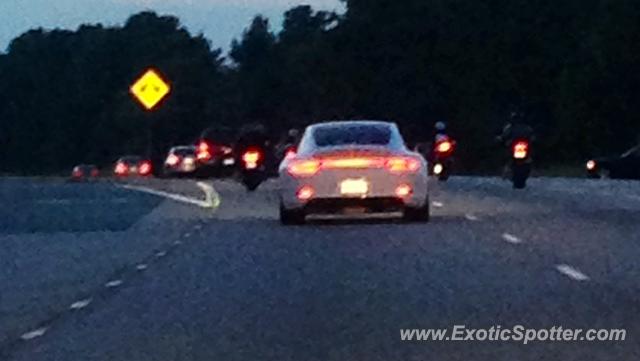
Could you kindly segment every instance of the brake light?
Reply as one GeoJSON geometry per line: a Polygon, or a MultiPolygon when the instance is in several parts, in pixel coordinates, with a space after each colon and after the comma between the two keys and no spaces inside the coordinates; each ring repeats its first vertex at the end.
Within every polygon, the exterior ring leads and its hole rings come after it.
{"type": "Polygon", "coordinates": [[[72,172],[72,177],[77,178],[79,178],[83,176],[83,172],[82,171],[79,167],[75,167],[72,172]]]}
{"type": "Polygon", "coordinates": [[[246,169],[254,169],[258,167],[258,162],[261,160],[262,156],[261,152],[256,150],[249,150],[244,153],[242,157],[246,169]]]}
{"type": "Polygon", "coordinates": [[[296,154],[296,149],[294,147],[287,149],[287,150],[285,154],[285,158],[286,160],[290,160],[294,158],[295,158],[296,154]]]}
{"type": "Polygon", "coordinates": [[[441,153],[446,153],[450,152],[453,148],[453,146],[451,142],[449,141],[442,141],[436,145],[436,152],[441,153]]]}
{"type": "Polygon", "coordinates": [[[170,166],[175,166],[180,162],[180,158],[176,155],[174,154],[170,154],[165,163],[170,166]]]}
{"type": "Polygon", "coordinates": [[[322,161],[322,168],[333,169],[355,169],[376,168],[380,168],[385,165],[384,159],[380,158],[359,158],[355,157],[353,158],[327,159],[322,161]]]}
{"type": "Polygon", "coordinates": [[[519,141],[513,144],[513,157],[516,159],[525,159],[528,157],[528,153],[529,143],[525,141],[519,141]]]}
{"type": "Polygon", "coordinates": [[[139,174],[143,176],[146,176],[150,174],[152,170],[152,166],[150,162],[149,161],[145,161],[141,163],[139,167],[139,174]]]}
{"type": "Polygon", "coordinates": [[[386,165],[387,169],[392,173],[411,173],[415,172],[419,170],[421,165],[419,160],[414,158],[406,157],[397,157],[395,158],[391,158],[387,160],[386,165]]]}
{"type": "Polygon", "coordinates": [[[115,169],[115,173],[118,175],[125,175],[128,171],[128,167],[125,163],[119,162],[116,165],[115,169]]]}
{"type": "Polygon", "coordinates": [[[311,159],[312,160],[301,160],[293,162],[288,165],[287,169],[290,174],[295,177],[307,177],[315,175],[320,169],[321,165],[320,161],[311,159]]]}
{"type": "Polygon", "coordinates": [[[200,161],[207,161],[211,159],[212,157],[209,144],[203,141],[199,143],[197,153],[197,159],[200,161]]]}

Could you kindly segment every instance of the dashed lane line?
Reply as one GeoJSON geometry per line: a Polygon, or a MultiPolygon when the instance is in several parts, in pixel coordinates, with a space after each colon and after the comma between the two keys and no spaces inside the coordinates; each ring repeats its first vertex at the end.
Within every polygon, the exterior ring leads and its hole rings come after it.
{"type": "Polygon", "coordinates": [[[502,236],[503,239],[507,242],[513,244],[519,244],[523,242],[521,239],[516,236],[513,235],[508,233],[504,233],[502,236]]]}
{"type": "Polygon", "coordinates": [[[437,208],[441,208],[445,206],[444,205],[442,202],[441,202],[436,201],[432,202],[432,205],[437,208]]]}
{"type": "Polygon", "coordinates": [[[123,281],[121,280],[112,280],[114,281],[110,281],[105,284],[105,287],[109,288],[113,288],[118,287],[123,284],[123,281]]]}
{"type": "Polygon", "coordinates": [[[472,214],[466,214],[465,217],[467,220],[472,221],[479,221],[479,218],[476,216],[472,214]]]}
{"type": "Polygon", "coordinates": [[[147,269],[148,267],[148,265],[146,264],[139,264],[136,266],[136,270],[141,271],[143,271],[147,269]]]}
{"type": "Polygon", "coordinates": [[[92,301],[91,297],[87,299],[81,300],[75,302],[71,304],[69,308],[72,310],[79,310],[84,308],[88,306],[92,301]]]}
{"type": "Polygon", "coordinates": [[[46,327],[42,327],[35,330],[26,333],[22,335],[21,334],[21,339],[25,341],[31,340],[42,336],[47,332],[48,328],[46,327]]]}
{"type": "Polygon", "coordinates": [[[574,280],[583,282],[585,281],[589,281],[590,279],[589,277],[577,269],[565,264],[561,264],[556,266],[556,269],[561,273],[574,280]]]}

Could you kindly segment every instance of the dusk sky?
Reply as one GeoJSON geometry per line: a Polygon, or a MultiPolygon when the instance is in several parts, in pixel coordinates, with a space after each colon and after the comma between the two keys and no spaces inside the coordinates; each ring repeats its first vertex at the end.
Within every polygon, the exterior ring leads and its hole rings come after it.
{"type": "Polygon", "coordinates": [[[339,0],[0,0],[0,52],[4,52],[12,39],[31,28],[42,27],[46,29],[60,28],[74,30],[82,23],[101,23],[105,25],[120,25],[132,14],[145,10],[153,10],[161,14],[171,14],[179,17],[183,25],[194,34],[202,32],[212,43],[212,47],[221,47],[227,50],[232,39],[240,36],[254,15],[259,14],[264,15],[271,19],[272,28],[280,28],[283,12],[292,6],[304,4],[312,5],[315,9],[343,11],[343,6],[339,0]]]}

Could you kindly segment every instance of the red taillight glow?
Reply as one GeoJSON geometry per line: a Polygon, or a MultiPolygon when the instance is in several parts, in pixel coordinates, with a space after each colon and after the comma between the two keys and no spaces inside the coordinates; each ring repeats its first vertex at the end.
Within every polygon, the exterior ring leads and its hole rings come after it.
{"type": "Polygon", "coordinates": [[[176,155],[174,154],[170,154],[172,155],[169,155],[166,161],[166,164],[170,166],[175,166],[180,162],[180,158],[176,155]]]}
{"type": "Polygon", "coordinates": [[[77,178],[79,178],[83,176],[83,172],[82,171],[79,167],[75,167],[72,172],[72,177],[77,178]]]}
{"type": "Polygon", "coordinates": [[[296,152],[295,148],[290,148],[286,151],[285,155],[285,159],[287,160],[290,160],[296,157],[296,152]]]}
{"type": "Polygon", "coordinates": [[[441,153],[446,153],[450,152],[453,148],[453,146],[451,142],[449,141],[442,141],[436,145],[436,152],[441,153]]]}
{"type": "Polygon", "coordinates": [[[258,166],[259,161],[262,159],[262,154],[260,151],[256,150],[248,150],[243,154],[242,159],[246,169],[256,169],[258,166]]]}
{"type": "Polygon", "coordinates": [[[300,161],[295,161],[288,165],[287,169],[290,175],[297,177],[307,177],[315,175],[320,169],[321,165],[320,161],[316,160],[298,160],[300,161]]]}
{"type": "Polygon", "coordinates": [[[374,168],[378,168],[384,165],[384,161],[379,158],[343,158],[339,159],[329,159],[323,160],[322,164],[322,168],[331,169],[333,168],[340,169],[344,168],[349,169],[357,169],[374,168]]]}
{"type": "Polygon", "coordinates": [[[210,146],[206,141],[205,143],[204,141],[199,143],[196,156],[199,161],[207,161],[211,159],[212,155],[210,150],[210,146]]]}
{"type": "Polygon", "coordinates": [[[387,160],[386,165],[388,170],[393,173],[411,173],[415,172],[419,170],[421,165],[419,160],[414,158],[406,157],[398,157],[396,158],[391,158],[387,160]]]}
{"type": "Polygon", "coordinates": [[[295,161],[288,165],[287,169],[290,174],[296,177],[308,177],[314,175],[323,169],[376,169],[385,168],[394,173],[412,173],[420,170],[421,164],[419,160],[411,157],[395,157],[391,158],[377,157],[348,157],[344,158],[329,158],[320,160],[314,159],[304,159],[295,161]]]}
{"type": "Polygon", "coordinates": [[[529,143],[525,141],[517,141],[513,146],[513,157],[516,159],[525,159],[528,157],[528,153],[529,143]]]}
{"type": "Polygon", "coordinates": [[[94,178],[99,176],[99,171],[96,169],[92,169],[91,172],[91,177],[95,177],[94,178]]]}
{"type": "Polygon", "coordinates": [[[401,184],[403,185],[398,186],[395,191],[396,196],[400,198],[405,198],[409,196],[413,193],[412,187],[411,186],[406,184],[401,184]]]}
{"type": "Polygon", "coordinates": [[[315,192],[313,188],[310,186],[304,186],[298,190],[296,196],[297,194],[297,198],[301,201],[306,201],[310,199],[314,196],[315,192]]]}
{"type": "Polygon", "coordinates": [[[150,162],[146,161],[144,162],[142,162],[139,167],[139,174],[143,176],[145,176],[150,175],[150,174],[152,170],[152,166],[150,162]]]}
{"type": "Polygon", "coordinates": [[[115,169],[115,173],[118,175],[125,175],[128,171],[128,167],[125,163],[119,162],[118,164],[117,162],[115,169]]]}

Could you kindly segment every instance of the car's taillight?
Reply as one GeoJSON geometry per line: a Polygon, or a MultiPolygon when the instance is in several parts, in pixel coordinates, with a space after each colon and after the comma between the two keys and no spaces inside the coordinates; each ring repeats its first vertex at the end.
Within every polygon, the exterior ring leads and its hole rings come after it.
{"type": "Polygon", "coordinates": [[[315,175],[319,171],[321,166],[321,162],[317,160],[311,159],[307,159],[305,160],[299,160],[291,162],[287,167],[288,173],[295,177],[309,177],[315,175]]]}
{"type": "Polygon", "coordinates": [[[592,171],[596,169],[597,165],[595,161],[593,160],[589,160],[586,165],[587,170],[592,171]]]}
{"type": "Polygon", "coordinates": [[[83,176],[83,172],[82,171],[79,167],[75,167],[72,172],[72,177],[77,178],[79,178],[83,176]]]}
{"type": "Polygon", "coordinates": [[[392,173],[412,173],[417,171],[421,168],[421,163],[418,159],[410,157],[396,157],[390,158],[386,161],[386,166],[388,170],[392,173]]]}
{"type": "Polygon", "coordinates": [[[196,156],[199,161],[207,161],[211,159],[212,157],[211,149],[210,145],[206,142],[203,141],[199,143],[196,156]]]}
{"type": "Polygon", "coordinates": [[[525,141],[519,141],[513,144],[513,157],[516,159],[526,159],[528,156],[529,147],[529,143],[525,141]]]}
{"type": "Polygon", "coordinates": [[[242,159],[246,169],[256,169],[258,166],[259,161],[261,160],[262,156],[261,152],[257,150],[248,150],[242,155],[242,159]]]}
{"type": "Polygon", "coordinates": [[[180,162],[180,158],[176,155],[174,154],[170,154],[166,160],[166,164],[170,166],[175,166],[180,162]]]}
{"type": "Polygon", "coordinates": [[[125,163],[119,162],[118,164],[117,162],[115,169],[115,173],[118,175],[125,175],[128,171],[128,167],[125,163]]]}
{"type": "Polygon", "coordinates": [[[332,158],[326,159],[322,161],[322,168],[331,169],[359,169],[376,168],[380,168],[384,166],[385,162],[384,158],[368,157],[351,157],[349,158],[332,158]]]}
{"type": "Polygon", "coordinates": [[[292,148],[287,149],[285,153],[285,157],[283,157],[287,160],[290,160],[296,157],[297,152],[296,151],[295,147],[290,147],[292,148]]]}
{"type": "Polygon", "coordinates": [[[140,175],[145,176],[150,175],[152,170],[152,166],[150,162],[148,161],[144,161],[139,165],[139,169],[138,171],[140,175]]]}

